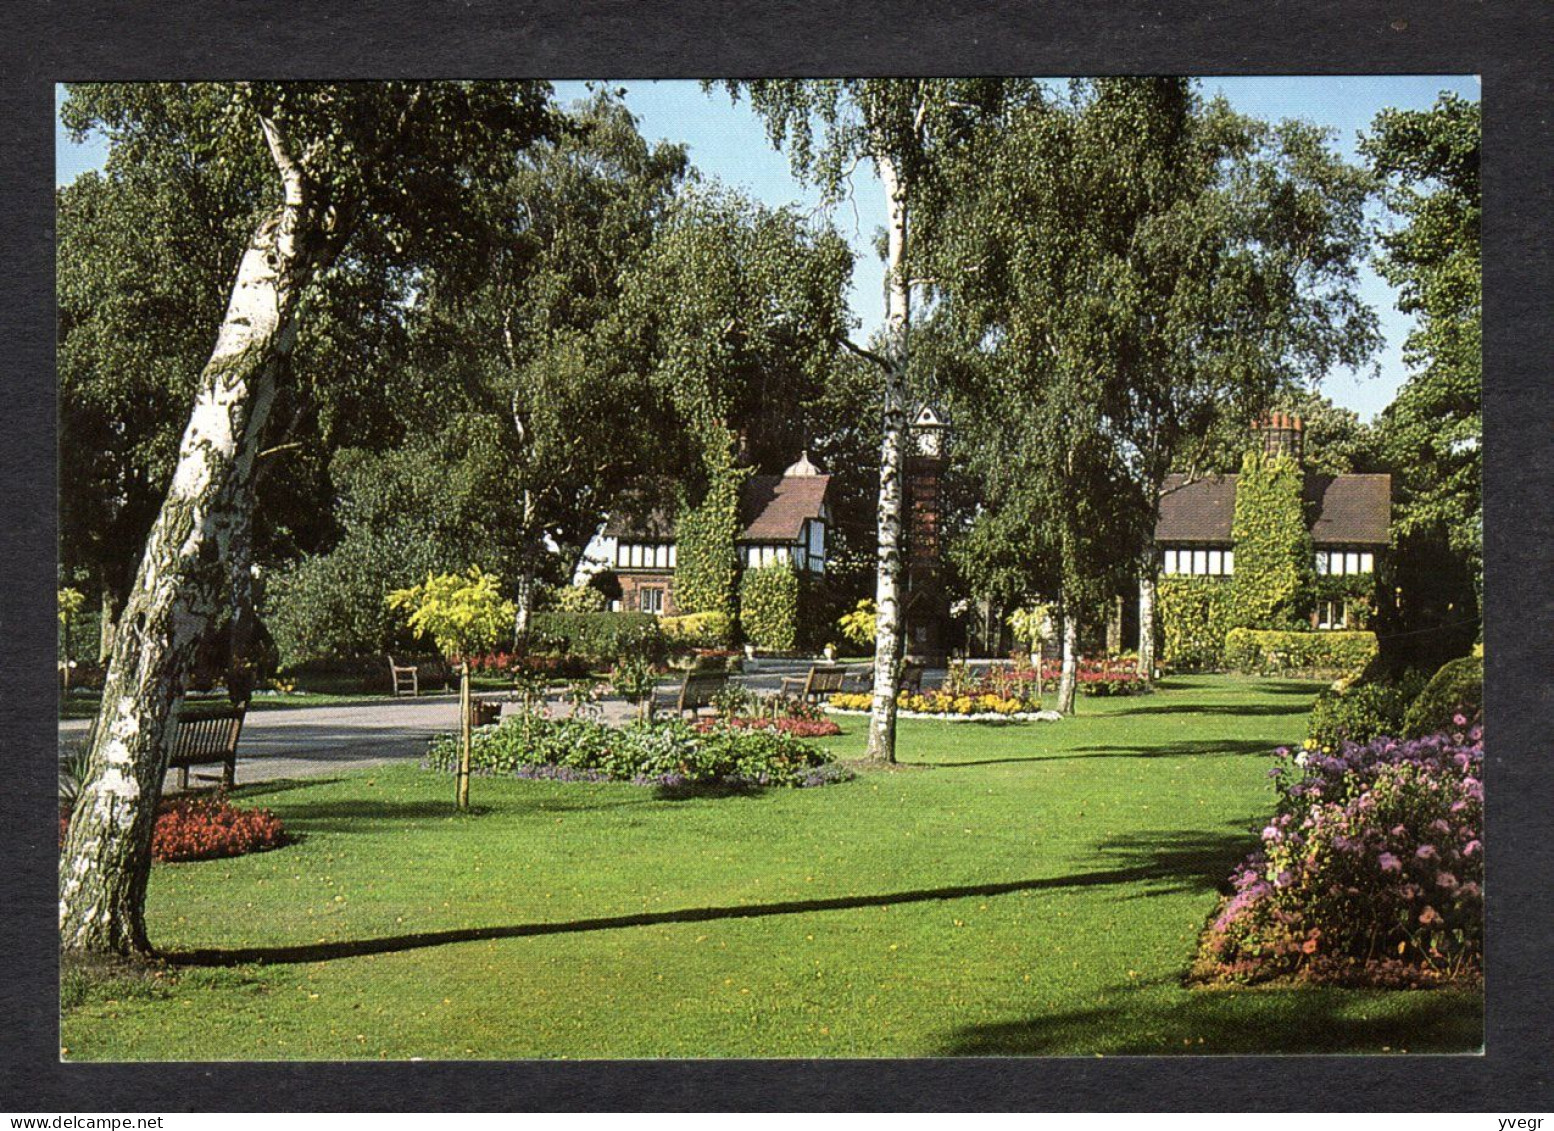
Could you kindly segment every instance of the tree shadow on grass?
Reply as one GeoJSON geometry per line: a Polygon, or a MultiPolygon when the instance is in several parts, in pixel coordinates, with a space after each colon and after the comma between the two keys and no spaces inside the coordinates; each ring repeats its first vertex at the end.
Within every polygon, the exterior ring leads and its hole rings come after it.
{"type": "Polygon", "coordinates": [[[303,779],[281,778],[245,785],[239,785],[229,792],[229,797],[235,800],[245,800],[289,792],[296,790],[337,784],[346,779],[338,778],[307,778],[303,779]]]}
{"type": "Polygon", "coordinates": [[[1161,715],[1214,715],[1234,717],[1258,717],[1308,714],[1310,710],[1309,703],[1293,704],[1175,704],[1156,706],[1144,706],[1113,711],[1108,714],[1113,717],[1161,715]]]}
{"type": "Polygon", "coordinates": [[[677,910],[584,919],[465,928],[302,945],[172,951],[161,954],[170,963],[192,966],[235,966],[253,963],[280,964],[315,962],[417,950],[468,942],[584,933],[649,926],[754,919],[973,898],[982,899],[1021,892],[1146,884],[1154,895],[1213,887],[1220,860],[1240,849],[1230,845],[1234,838],[1244,843],[1245,834],[1176,831],[1155,836],[1147,833],[1105,846],[1104,852],[1121,856],[1118,866],[1061,876],[738,906],[689,907],[677,910]]]}
{"type": "Polygon", "coordinates": [[[962,1028],[937,1054],[947,1056],[1304,1054],[1342,1052],[1474,1053],[1483,1047],[1482,999],[1475,992],[1389,991],[1383,1004],[1376,1003],[1377,991],[1350,991],[1317,987],[1197,989],[1144,990],[1128,984],[1111,988],[1105,995],[1114,1005],[1031,1016],[1022,1020],[962,1028]]]}
{"type": "Polygon", "coordinates": [[[495,813],[506,815],[541,814],[545,815],[604,810],[647,803],[654,799],[644,790],[640,796],[610,801],[587,798],[557,798],[509,799],[500,806],[480,803],[477,784],[470,809],[464,813],[459,812],[451,795],[446,799],[399,801],[388,799],[345,798],[288,804],[281,814],[286,823],[311,832],[349,832],[382,831],[374,827],[388,821],[476,818],[495,813]]]}
{"type": "Polygon", "coordinates": [[[1136,746],[1096,746],[1074,747],[1062,753],[1037,752],[1027,757],[1014,757],[933,763],[944,769],[1001,764],[1036,763],[1089,758],[1125,758],[1138,759],[1241,756],[1268,753],[1275,747],[1267,740],[1249,739],[1245,740],[1185,740],[1136,746]]]}

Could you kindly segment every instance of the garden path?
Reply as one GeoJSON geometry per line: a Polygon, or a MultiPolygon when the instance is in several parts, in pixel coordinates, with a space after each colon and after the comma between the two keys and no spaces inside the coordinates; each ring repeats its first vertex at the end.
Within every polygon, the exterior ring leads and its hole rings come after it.
{"type": "MultiPolygon", "coordinates": [[[[431,737],[457,728],[457,696],[444,694],[410,699],[387,699],[366,703],[249,712],[239,744],[236,778],[239,785],[285,778],[325,776],[420,759],[431,737]]],[[[766,661],[758,671],[738,677],[738,683],[760,694],[776,692],[783,676],[804,673],[808,663],[766,661]]],[[[604,721],[618,725],[631,717],[632,708],[617,696],[602,701],[604,721]]],[[[88,719],[62,720],[58,731],[65,742],[80,741],[89,726],[88,719]]],[[[552,699],[552,710],[564,714],[566,707],[552,699]]],[[[940,673],[930,672],[926,682],[937,683],[940,673]]],[[[504,714],[515,708],[505,704],[504,714]]]]}

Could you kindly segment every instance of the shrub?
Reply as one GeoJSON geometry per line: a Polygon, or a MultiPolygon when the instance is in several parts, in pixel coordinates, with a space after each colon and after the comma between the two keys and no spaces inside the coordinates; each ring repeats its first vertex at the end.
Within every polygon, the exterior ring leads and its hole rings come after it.
{"type": "MultiPolygon", "coordinates": [[[[655,785],[802,786],[824,784],[843,778],[828,752],[780,730],[762,727],[714,725],[702,727],[678,720],[655,725],[632,724],[618,728],[583,719],[510,719],[473,733],[471,765],[480,772],[573,780],[616,780],[655,785]]],[[[450,735],[433,740],[427,761],[428,768],[451,772],[458,760],[458,737],[450,735]]]]}
{"type": "Polygon", "coordinates": [[[853,610],[842,615],[837,622],[844,638],[859,647],[866,648],[874,645],[877,632],[877,612],[874,600],[865,598],[859,600],[853,610]]]}
{"type": "Polygon", "coordinates": [[[1355,676],[1364,671],[1378,653],[1378,642],[1374,632],[1312,632],[1280,631],[1237,628],[1227,633],[1224,654],[1225,664],[1232,669],[1253,674],[1275,675],[1299,672],[1318,672],[1338,676],[1355,676]]]}
{"type": "Polygon", "coordinates": [[[1326,690],[1316,698],[1308,723],[1308,740],[1320,747],[1338,748],[1343,741],[1365,743],[1379,736],[1400,734],[1405,713],[1411,700],[1408,689],[1394,684],[1377,682],[1357,684],[1343,691],[1326,690]]]}
{"type": "Polygon", "coordinates": [[[545,612],[532,614],[530,636],[531,646],[537,651],[580,655],[596,661],[609,662],[623,656],[640,656],[653,662],[661,662],[665,654],[665,641],[659,618],[652,614],[626,612],[584,613],[545,612]]]}
{"type": "Polygon", "coordinates": [[[441,565],[431,547],[352,530],[332,551],[308,557],[266,579],[260,615],[278,647],[280,664],[288,668],[311,660],[382,653],[409,639],[384,603],[389,593],[420,578],[441,565]]]}
{"type": "Polygon", "coordinates": [[[1230,582],[1228,578],[1172,575],[1160,578],[1157,587],[1156,604],[1162,636],[1161,661],[1175,670],[1209,670],[1219,668],[1223,663],[1230,602],[1230,582]]]}
{"type": "Polygon", "coordinates": [[[1281,790],[1278,813],[1262,832],[1263,848],[1248,857],[1232,876],[1233,894],[1223,902],[1202,938],[1193,974],[1201,980],[1254,982],[1279,977],[1363,984],[1427,984],[1479,971],[1482,957],[1482,731],[1477,726],[1411,741],[1380,738],[1367,744],[1345,743],[1338,753],[1280,751],[1274,774],[1281,790]]]}
{"type": "Polygon", "coordinates": [[[559,611],[573,613],[593,613],[606,611],[607,605],[606,597],[601,590],[590,584],[563,586],[550,595],[555,607],[559,611]]]}
{"type": "Polygon", "coordinates": [[[1458,714],[1474,721],[1482,717],[1483,691],[1483,661],[1481,656],[1467,656],[1448,662],[1437,671],[1409,708],[1403,720],[1402,733],[1409,738],[1447,729],[1458,714]]]}
{"type": "Polygon", "coordinates": [[[755,647],[769,651],[791,651],[798,647],[799,617],[799,581],[790,561],[779,559],[764,566],[746,571],[742,580],[740,594],[742,628],[747,638],[755,647]]]}
{"type": "MultiPolygon", "coordinates": [[[[222,797],[210,798],[181,798],[160,802],[153,827],[152,856],[156,861],[175,862],[234,857],[278,847],[290,842],[281,822],[270,810],[238,808],[222,797]]],[[[60,815],[60,840],[62,845],[68,824],[68,813],[60,815]]]]}
{"type": "Polygon", "coordinates": [[[660,618],[660,627],[668,646],[710,649],[726,648],[733,641],[734,621],[728,614],[719,612],[704,612],[678,616],[660,618]]]}

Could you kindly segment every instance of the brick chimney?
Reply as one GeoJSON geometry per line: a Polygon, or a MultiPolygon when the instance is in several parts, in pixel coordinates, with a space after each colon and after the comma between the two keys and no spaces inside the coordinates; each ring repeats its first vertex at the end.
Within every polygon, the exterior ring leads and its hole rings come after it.
{"type": "Polygon", "coordinates": [[[1299,465],[1303,460],[1303,420],[1297,415],[1276,411],[1255,422],[1252,426],[1254,433],[1260,433],[1262,438],[1262,451],[1269,456],[1285,455],[1293,458],[1299,465]]]}

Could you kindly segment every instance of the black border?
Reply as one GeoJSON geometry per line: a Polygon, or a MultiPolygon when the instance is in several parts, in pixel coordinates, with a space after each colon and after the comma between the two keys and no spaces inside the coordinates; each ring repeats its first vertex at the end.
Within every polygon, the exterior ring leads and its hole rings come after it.
{"type": "Polygon", "coordinates": [[[6,866],[0,870],[0,1107],[11,1111],[450,1110],[1548,1110],[1551,1105],[1550,938],[1547,740],[1539,713],[1554,705],[1550,658],[1554,435],[1550,427],[1551,204],[1554,200],[1550,84],[1554,21],[1544,0],[1234,0],[1103,3],[847,3],[555,0],[282,4],[274,0],[128,3],[30,0],[8,8],[0,69],[0,146],[5,158],[0,226],[0,362],[4,367],[0,486],[5,534],[0,546],[0,797],[6,866]],[[55,80],[229,77],[661,77],[923,73],[1103,73],[1232,74],[1481,73],[1484,87],[1486,520],[1489,755],[1489,992],[1487,1050],[1483,1057],[1356,1057],[428,1064],[60,1065],[56,1042],[52,613],[55,464],[52,326],[53,90],[55,80]]]}

